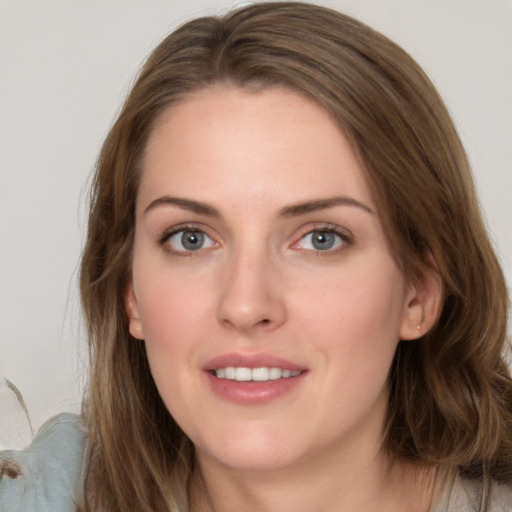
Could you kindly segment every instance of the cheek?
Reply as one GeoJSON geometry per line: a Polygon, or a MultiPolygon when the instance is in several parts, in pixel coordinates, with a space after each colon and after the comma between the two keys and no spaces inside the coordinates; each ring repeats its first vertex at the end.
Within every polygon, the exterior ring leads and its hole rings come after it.
{"type": "Polygon", "coordinates": [[[301,318],[301,331],[310,331],[310,338],[324,358],[328,367],[336,367],[338,379],[365,379],[374,380],[379,373],[381,381],[386,376],[399,340],[400,329],[404,311],[405,285],[403,277],[393,265],[368,265],[360,271],[354,267],[351,272],[325,282],[323,287],[313,287],[303,284],[301,294],[295,296],[296,318],[301,318]]]}
{"type": "Polygon", "coordinates": [[[205,279],[192,278],[187,272],[170,271],[168,267],[161,270],[157,268],[150,273],[146,272],[135,282],[136,292],[141,291],[137,295],[140,315],[145,339],[148,343],[158,345],[168,345],[180,342],[190,342],[194,332],[200,329],[208,312],[212,310],[208,284],[205,279]]]}
{"type": "Polygon", "coordinates": [[[186,286],[182,286],[179,280],[159,279],[150,284],[146,282],[144,298],[141,302],[141,317],[147,354],[151,372],[157,388],[168,410],[178,423],[187,422],[182,416],[183,412],[189,410],[188,398],[197,385],[195,378],[197,371],[195,366],[197,347],[200,346],[202,321],[205,315],[199,312],[206,309],[205,303],[200,300],[205,296],[198,293],[194,286],[190,283],[186,286]]]}
{"type": "Polygon", "coordinates": [[[201,338],[201,331],[208,309],[205,293],[197,283],[190,279],[186,281],[168,272],[160,272],[139,274],[139,281],[135,283],[138,287],[138,304],[148,359],[154,380],[165,403],[170,410],[176,398],[172,396],[172,390],[176,390],[178,386],[190,386],[191,371],[194,361],[194,355],[201,338]]]}
{"type": "Polygon", "coordinates": [[[296,300],[301,303],[300,315],[295,317],[301,318],[301,331],[309,333],[309,341],[322,362],[319,366],[323,369],[323,382],[316,397],[317,416],[329,418],[325,426],[317,426],[328,431],[335,437],[339,431],[356,426],[360,419],[370,416],[378,404],[385,408],[389,370],[398,344],[403,305],[403,282],[399,273],[366,272],[363,276],[355,272],[340,279],[336,285],[325,286],[323,293],[304,290],[310,298],[306,303],[303,297],[296,300]]]}
{"type": "Polygon", "coordinates": [[[406,288],[403,277],[392,263],[377,265],[354,266],[349,269],[313,282],[306,279],[299,285],[292,297],[294,307],[302,309],[301,315],[318,328],[333,329],[341,334],[349,332],[355,335],[358,331],[362,336],[370,332],[377,334],[398,336],[404,311],[406,288]]]}

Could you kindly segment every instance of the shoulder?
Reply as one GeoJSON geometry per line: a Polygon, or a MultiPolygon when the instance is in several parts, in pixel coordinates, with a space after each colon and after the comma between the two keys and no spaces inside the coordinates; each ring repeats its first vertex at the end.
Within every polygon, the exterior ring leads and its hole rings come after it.
{"type": "Polygon", "coordinates": [[[512,482],[504,483],[484,478],[468,478],[461,475],[455,467],[442,467],[438,470],[438,474],[434,492],[433,501],[430,512],[512,512],[512,482]]]}
{"type": "Polygon", "coordinates": [[[488,512],[508,512],[512,511],[512,482],[504,483],[492,482],[491,485],[489,495],[489,507],[488,512]]]}
{"type": "Polygon", "coordinates": [[[451,494],[450,505],[448,512],[457,512],[461,510],[473,512],[508,512],[512,511],[512,482],[504,483],[480,478],[474,479],[467,478],[457,475],[451,494]]]}
{"type": "Polygon", "coordinates": [[[62,413],[48,420],[41,428],[29,447],[21,451],[0,451],[0,511],[35,512],[70,512],[74,510],[81,487],[86,439],[85,430],[79,416],[67,413],[62,413]]]}

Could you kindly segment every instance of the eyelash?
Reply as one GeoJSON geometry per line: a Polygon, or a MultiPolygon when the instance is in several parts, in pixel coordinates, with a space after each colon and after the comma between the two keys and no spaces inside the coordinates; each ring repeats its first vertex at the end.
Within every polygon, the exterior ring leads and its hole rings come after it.
{"type": "MultiPolygon", "coordinates": [[[[352,245],[353,241],[351,233],[336,226],[320,224],[316,226],[310,227],[301,234],[299,240],[291,245],[291,247],[300,250],[300,247],[296,247],[305,239],[305,237],[314,233],[333,234],[337,236],[341,241],[340,246],[333,249],[322,250],[308,249],[301,249],[304,251],[319,256],[329,256],[335,254],[345,249],[347,245],[352,245]]],[[[215,239],[207,233],[203,227],[193,224],[182,224],[165,231],[158,239],[158,245],[163,247],[166,251],[175,255],[185,257],[190,257],[199,255],[205,248],[202,247],[196,250],[177,250],[172,248],[168,243],[173,236],[181,232],[193,232],[203,234],[215,243],[214,244],[218,245],[215,239]]]]}
{"type": "Polygon", "coordinates": [[[174,255],[185,257],[189,257],[198,256],[202,251],[202,247],[196,250],[178,250],[171,247],[168,243],[173,236],[181,232],[190,232],[202,234],[204,235],[218,245],[214,238],[207,234],[204,228],[194,224],[182,224],[165,231],[158,239],[158,245],[163,247],[168,252],[174,255]]]}
{"type": "Polygon", "coordinates": [[[353,238],[351,233],[336,226],[323,224],[310,227],[301,234],[299,240],[291,246],[300,250],[298,246],[305,238],[305,237],[314,233],[333,234],[340,238],[340,245],[332,249],[322,250],[308,249],[304,249],[304,251],[317,256],[323,257],[335,255],[349,246],[353,244],[353,238]]]}

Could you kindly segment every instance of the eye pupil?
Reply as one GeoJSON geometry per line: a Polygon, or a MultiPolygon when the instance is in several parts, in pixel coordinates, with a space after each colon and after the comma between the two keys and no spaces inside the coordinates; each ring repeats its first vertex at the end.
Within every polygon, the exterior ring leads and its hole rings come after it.
{"type": "Polygon", "coordinates": [[[192,231],[185,231],[182,235],[181,240],[182,244],[185,249],[193,251],[193,250],[197,250],[201,248],[204,242],[204,234],[200,232],[192,231]]]}
{"type": "Polygon", "coordinates": [[[316,231],[312,233],[312,243],[315,248],[319,250],[324,250],[332,248],[335,242],[335,238],[333,233],[324,232],[320,231],[316,231]]]}

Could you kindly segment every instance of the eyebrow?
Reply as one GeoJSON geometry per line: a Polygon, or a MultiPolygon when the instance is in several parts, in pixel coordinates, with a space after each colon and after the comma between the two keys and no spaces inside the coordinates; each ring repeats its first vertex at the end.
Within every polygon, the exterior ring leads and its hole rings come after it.
{"type": "MultiPolygon", "coordinates": [[[[283,208],[279,211],[279,216],[284,217],[292,217],[299,216],[337,206],[350,206],[359,208],[368,213],[374,215],[373,210],[361,202],[349,197],[343,196],[336,196],[329,198],[312,200],[287,206],[283,208]]],[[[144,210],[144,214],[160,206],[175,206],[192,212],[200,215],[204,215],[210,217],[221,217],[220,212],[212,206],[205,203],[189,199],[170,196],[166,195],[152,201],[144,210]]]]}
{"type": "Polygon", "coordinates": [[[374,211],[369,207],[357,200],[346,196],[334,196],[334,197],[309,201],[288,206],[285,207],[280,210],[280,216],[285,217],[291,217],[300,216],[305,214],[330,208],[337,206],[350,206],[359,208],[368,213],[374,215],[374,211]]]}
{"type": "Polygon", "coordinates": [[[152,201],[145,209],[143,213],[145,214],[149,211],[155,209],[156,207],[168,205],[171,206],[175,206],[195,213],[201,215],[212,217],[220,217],[220,212],[215,208],[205,203],[188,199],[169,196],[163,196],[152,201]]]}

